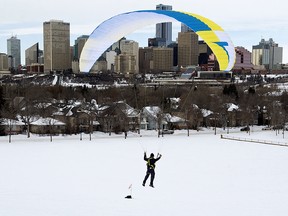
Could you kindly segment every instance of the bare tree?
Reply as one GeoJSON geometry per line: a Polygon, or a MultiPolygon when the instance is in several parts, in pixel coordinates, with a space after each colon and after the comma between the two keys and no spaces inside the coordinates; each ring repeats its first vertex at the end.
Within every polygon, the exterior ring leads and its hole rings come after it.
{"type": "Polygon", "coordinates": [[[44,93],[41,91],[41,87],[27,87],[25,90],[25,99],[24,97],[25,105],[22,107],[17,107],[18,112],[20,116],[20,117],[25,124],[27,131],[27,137],[30,138],[30,124],[34,121],[40,118],[39,117],[38,113],[39,114],[38,110],[36,106],[39,102],[40,99],[43,98],[44,93]]]}
{"type": "MultiPolygon", "coordinates": [[[[157,118],[156,116],[157,120],[156,118],[157,122],[158,134],[158,136],[159,138],[162,130],[163,132],[164,127],[163,122],[164,118],[164,114],[162,110],[158,110],[160,111],[156,114],[157,118]]],[[[163,133],[162,131],[162,135],[163,137],[163,133]]]]}
{"type": "Polygon", "coordinates": [[[285,115],[285,111],[281,105],[282,104],[278,101],[274,101],[273,104],[272,102],[268,108],[270,114],[271,124],[276,133],[276,135],[279,134],[281,129],[283,129],[285,122],[285,118],[283,118],[285,115]]]}
{"type": "Polygon", "coordinates": [[[16,115],[17,117],[17,112],[12,103],[8,104],[9,103],[5,103],[5,104],[2,108],[0,114],[1,112],[1,115],[6,121],[9,130],[8,137],[9,135],[8,142],[11,143],[12,129],[14,125],[17,120],[16,115]]]}

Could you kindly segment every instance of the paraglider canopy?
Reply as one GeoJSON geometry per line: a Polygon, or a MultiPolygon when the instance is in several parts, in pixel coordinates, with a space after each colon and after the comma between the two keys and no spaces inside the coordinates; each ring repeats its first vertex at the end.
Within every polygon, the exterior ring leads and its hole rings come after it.
{"type": "Polygon", "coordinates": [[[166,22],[180,22],[186,25],[194,31],[199,36],[204,40],[211,49],[216,57],[219,63],[220,70],[224,71],[228,71],[233,68],[235,61],[235,49],[229,37],[219,25],[208,19],[199,15],[183,12],[159,10],[143,10],[139,11],[130,12],[117,15],[105,21],[97,27],[95,29],[89,37],[82,50],[79,63],[81,72],[89,72],[95,62],[105,51],[112,44],[120,39],[124,36],[131,33],[136,30],[149,25],[166,22]]]}

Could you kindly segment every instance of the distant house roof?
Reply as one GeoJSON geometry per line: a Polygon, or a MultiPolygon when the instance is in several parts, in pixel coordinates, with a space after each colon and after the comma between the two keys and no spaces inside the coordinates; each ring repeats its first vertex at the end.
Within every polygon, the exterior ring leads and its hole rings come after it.
{"type": "Polygon", "coordinates": [[[205,109],[201,109],[201,111],[203,115],[203,117],[207,117],[212,114],[213,114],[213,112],[209,110],[205,109]]]}
{"type": "Polygon", "coordinates": [[[128,117],[135,117],[139,115],[139,111],[136,109],[135,109],[125,102],[123,101],[119,101],[112,104],[105,105],[99,106],[98,111],[100,113],[111,112],[111,113],[115,111],[116,109],[119,110],[128,117]]]}
{"type": "Polygon", "coordinates": [[[170,114],[166,114],[165,117],[168,123],[169,122],[174,123],[178,123],[185,122],[185,119],[175,116],[173,116],[170,114]]]}
{"type": "Polygon", "coordinates": [[[227,103],[228,109],[226,109],[230,112],[240,109],[238,108],[240,107],[232,103],[228,104],[227,103]]]}
{"type": "Polygon", "coordinates": [[[51,118],[39,118],[39,119],[31,123],[31,125],[64,125],[66,124],[58,120],[51,118]]]}
{"type": "Polygon", "coordinates": [[[66,116],[72,116],[73,115],[72,108],[71,109],[70,108],[66,114],[66,116]]]}
{"type": "Polygon", "coordinates": [[[18,125],[21,126],[26,124],[21,121],[12,119],[0,119],[0,125],[6,125],[6,126],[11,124],[16,125],[18,125]]]}
{"type": "Polygon", "coordinates": [[[117,102],[117,104],[120,105],[119,107],[122,111],[124,113],[129,117],[137,116],[139,113],[139,111],[135,109],[126,103],[122,101],[117,102]]]}
{"type": "Polygon", "coordinates": [[[64,112],[63,112],[59,110],[59,111],[53,113],[53,115],[59,116],[63,116],[64,114],[64,112]]]}
{"type": "Polygon", "coordinates": [[[143,108],[143,112],[145,112],[155,118],[157,118],[157,116],[161,111],[160,107],[156,106],[148,106],[143,108]]]}

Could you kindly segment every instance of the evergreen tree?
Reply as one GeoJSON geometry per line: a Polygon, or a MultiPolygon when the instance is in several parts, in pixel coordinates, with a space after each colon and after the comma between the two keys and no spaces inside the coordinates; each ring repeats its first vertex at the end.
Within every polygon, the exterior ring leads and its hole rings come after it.
{"type": "Polygon", "coordinates": [[[230,84],[229,86],[225,85],[223,90],[223,94],[226,95],[230,96],[231,97],[235,97],[236,100],[239,98],[238,91],[235,84],[230,84]]]}
{"type": "Polygon", "coordinates": [[[248,92],[250,94],[255,94],[256,92],[254,87],[249,87],[248,92]]]}

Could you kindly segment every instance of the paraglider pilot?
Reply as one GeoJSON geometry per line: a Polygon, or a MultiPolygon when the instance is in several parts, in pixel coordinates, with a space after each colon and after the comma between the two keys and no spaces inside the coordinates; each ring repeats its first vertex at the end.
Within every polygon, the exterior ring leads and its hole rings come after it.
{"type": "Polygon", "coordinates": [[[154,187],[153,183],[155,176],[155,164],[162,156],[162,155],[158,153],[157,156],[157,158],[154,158],[154,154],[152,153],[151,153],[149,158],[147,158],[146,153],[145,151],[144,154],[144,160],[147,161],[147,171],[144,179],[142,185],[145,186],[145,184],[150,175],[151,175],[150,180],[150,185],[148,186],[153,187],[154,187]]]}

